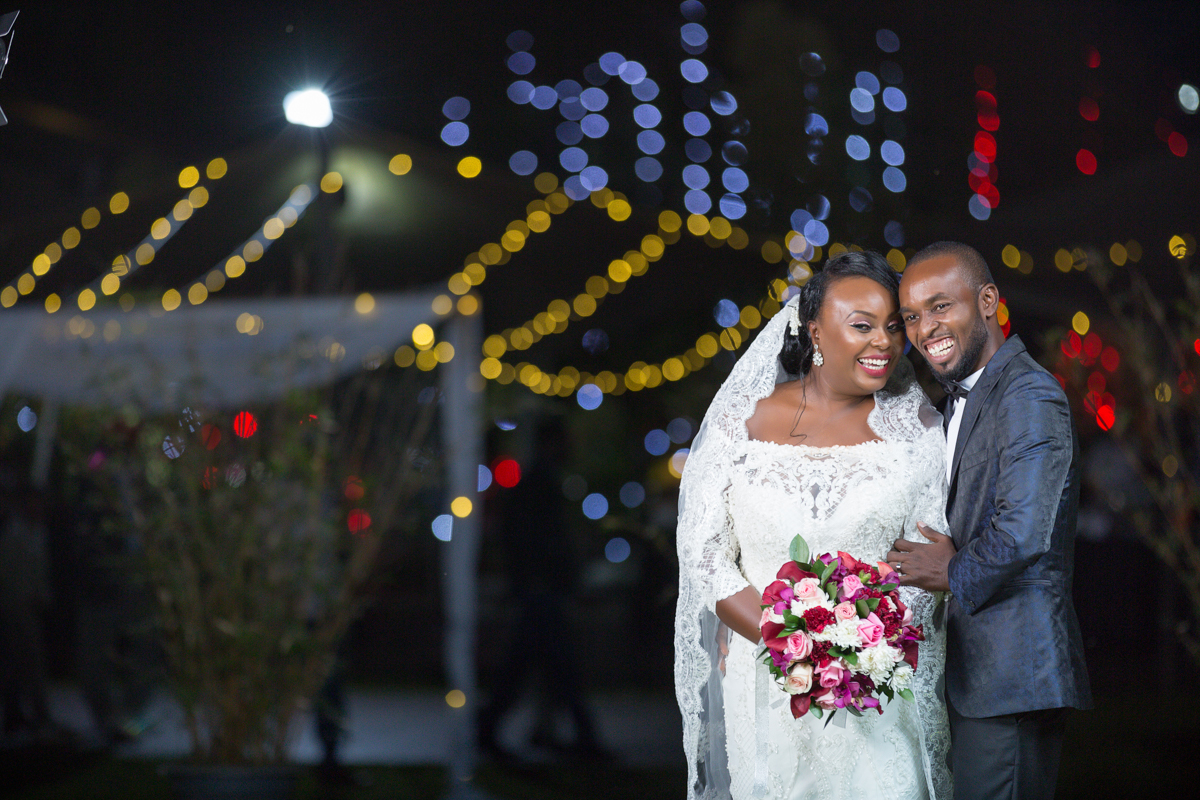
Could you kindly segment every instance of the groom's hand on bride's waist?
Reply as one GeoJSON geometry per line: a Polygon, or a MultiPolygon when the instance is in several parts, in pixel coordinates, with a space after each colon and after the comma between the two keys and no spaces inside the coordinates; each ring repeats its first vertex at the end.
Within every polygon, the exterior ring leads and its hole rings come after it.
{"type": "Polygon", "coordinates": [[[949,591],[948,564],[957,551],[952,539],[918,522],[918,530],[930,543],[920,543],[898,538],[887,556],[887,562],[897,571],[901,585],[915,586],[931,591],[949,591]]]}

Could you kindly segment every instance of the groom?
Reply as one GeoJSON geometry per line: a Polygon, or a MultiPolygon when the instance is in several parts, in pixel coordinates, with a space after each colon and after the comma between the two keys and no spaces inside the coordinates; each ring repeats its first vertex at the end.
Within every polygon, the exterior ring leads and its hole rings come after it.
{"type": "Polygon", "coordinates": [[[945,682],[952,736],[951,756],[956,800],[983,798],[1053,798],[1067,708],[1090,708],[1091,700],[1080,634],[1071,596],[1074,539],[1078,499],[1078,451],[1067,400],[1058,381],[1032,359],[1017,336],[1005,340],[997,316],[999,294],[986,263],[975,249],[960,243],[938,242],[917,253],[906,268],[900,286],[900,312],[909,337],[948,392],[946,406],[949,537],[921,525],[929,544],[897,540],[887,558],[900,571],[902,584],[952,593],[947,606],[947,657],[945,682]]]}

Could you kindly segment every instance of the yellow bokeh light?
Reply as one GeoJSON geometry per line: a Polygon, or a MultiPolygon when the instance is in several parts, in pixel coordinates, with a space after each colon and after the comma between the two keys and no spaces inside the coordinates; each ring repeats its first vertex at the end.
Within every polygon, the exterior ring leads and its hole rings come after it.
{"type": "Polygon", "coordinates": [[[603,277],[599,276],[590,276],[585,285],[585,291],[591,296],[598,299],[603,297],[607,294],[609,289],[607,280],[603,277]]]}
{"type": "Polygon", "coordinates": [[[472,156],[467,156],[460,160],[457,166],[457,170],[460,175],[466,178],[473,178],[479,175],[482,168],[482,164],[479,158],[472,156]]]}
{"type": "Polygon", "coordinates": [[[549,194],[555,191],[558,186],[558,180],[557,176],[549,172],[544,172],[537,175],[534,180],[534,184],[536,189],[543,194],[549,194]]]}
{"type": "Polygon", "coordinates": [[[391,173],[397,175],[405,175],[412,169],[412,160],[410,156],[406,154],[397,154],[390,159],[388,168],[391,173]]]}
{"type": "Polygon", "coordinates": [[[719,348],[717,340],[712,334],[705,334],[698,338],[695,346],[698,353],[705,358],[711,358],[717,354],[719,348]]]}
{"type": "Polygon", "coordinates": [[[464,706],[466,702],[465,694],[460,690],[455,689],[447,693],[445,697],[446,703],[452,708],[460,708],[464,706]]]}
{"type": "Polygon", "coordinates": [[[111,214],[118,214],[122,213],[128,209],[130,201],[129,196],[124,192],[118,192],[110,198],[109,205],[111,214]]]}
{"type": "Polygon", "coordinates": [[[463,295],[470,291],[471,285],[464,274],[460,273],[455,273],[449,279],[447,283],[448,288],[454,295],[463,295]]]}
{"type": "Polygon", "coordinates": [[[364,292],[358,295],[355,300],[354,306],[357,313],[361,315],[371,314],[375,307],[375,298],[369,293],[364,292]]]}
{"type": "Polygon", "coordinates": [[[493,243],[487,243],[479,250],[479,258],[482,263],[486,265],[492,265],[498,263],[503,256],[503,251],[499,244],[493,243]]]}
{"type": "Polygon", "coordinates": [[[727,328],[721,332],[719,339],[721,347],[727,350],[732,351],[736,350],[742,345],[742,336],[736,328],[727,328]]]}
{"type": "Polygon", "coordinates": [[[545,232],[550,226],[551,218],[549,212],[538,210],[528,214],[527,223],[531,231],[539,233],[545,232]]]}
{"type": "Polygon", "coordinates": [[[394,357],[394,361],[398,367],[406,368],[410,366],[414,363],[416,355],[416,351],[408,345],[401,345],[395,352],[394,357]]]}
{"type": "Polygon", "coordinates": [[[284,233],[285,226],[282,220],[276,217],[272,217],[265,222],[262,229],[264,237],[270,240],[278,239],[284,233]]]}
{"type": "Polygon", "coordinates": [[[1034,265],[1033,257],[1026,251],[1022,250],[1020,253],[1020,262],[1017,268],[1019,272],[1027,275],[1031,273],[1034,265]]]}
{"type": "Polygon", "coordinates": [[[443,316],[450,313],[453,308],[453,301],[448,295],[440,294],[434,298],[431,304],[431,310],[440,316],[443,316]]]}
{"type": "Polygon", "coordinates": [[[592,315],[597,310],[597,303],[595,298],[589,294],[579,294],[573,301],[572,306],[575,313],[582,317],[587,317],[592,315]]]}
{"type": "Polygon", "coordinates": [[[670,381],[676,381],[682,379],[685,374],[685,369],[682,361],[679,358],[673,357],[668,359],[663,363],[662,370],[663,377],[670,381]]]}
{"type": "Polygon", "coordinates": [[[1178,235],[1173,235],[1168,243],[1168,250],[1173,257],[1182,260],[1188,255],[1188,248],[1184,238],[1178,235]]]}
{"type": "Polygon", "coordinates": [[[151,236],[158,241],[164,239],[171,234],[171,223],[165,218],[159,218],[151,225],[151,236]]]}
{"type": "Polygon", "coordinates": [[[96,300],[96,294],[90,289],[84,288],[79,294],[77,298],[77,305],[81,311],[89,311],[95,306],[96,300]]]}
{"type": "Polygon", "coordinates": [[[1010,318],[1009,310],[1006,304],[1002,303],[998,305],[997,314],[997,322],[1002,326],[1008,323],[1010,318]]]}
{"type": "Polygon", "coordinates": [[[701,236],[709,232],[710,228],[710,222],[704,215],[698,214],[690,214],[687,220],[687,227],[689,232],[696,236],[701,236]]]}
{"type": "Polygon", "coordinates": [[[467,294],[459,298],[456,305],[458,313],[464,316],[472,316],[479,310],[480,304],[478,298],[472,294],[467,294]]]}
{"type": "Polygon", "coordinates": [[[208,290],[204,283],[195,283],[188,288],[188,300],[191,305],[199,305],[206,301],[208,297],[208,290]]]}
{"type": "Polygon", "coordinates": [[[1162,462],[1162,471],[1167,478],[1173,478],[1177,472],[1179,464],[1177,458],[1173,455],[1167,455],[1162,462]]]}
{"type": "Polygon", "coordinates": [[[418,369],[422,371],[431,371],[437,366],[438,362],[432,350],[422,350],[417,353],[415,362],[418,369]]]}
{"type": "Polygon", "coordinates": [[[219,157],[211,160],[206,167],[206,176],[212,180],[217,180],[221,178],[226,174],[228,168],[226,160],[219,157]]]}
{"type": "Polygon", "coordinates": [[[783,257],[783,249],[777,242],[769,240],[762,245],[761,252],[762,258],[768,263],[772,264],[779,263],[783,257]]]}
{"type": "Polygon", "coordinates": [[[209,272],[205,278],[205,284],[209,292],[216,292],[221,290],[225,284],[225,274],[221,270],[215,269],[209,272]]]}
{"type": "Polygon", "coordinates": [[[207,189],[202,186],[198,186],[190,192],[187,199],[193,208],[200,208],[206,205],[209,200],[209,194],[207,189]]]}
{"type": "Polygon", "coordinates": [[[193,166],[187,166],[180,173],[178,179],[179,187],[187,189],[196,185],[199,180],[200,176],[198,169],[193,166]]]}
{"type": "Polygon", "coordinates": [[[497,359],[504,355],[507,351],[508,345],[504,338],[496,333],[487,337],[484,341],[482,347],[482,351],[486,356],[497,359]]]}
{"type": "Polygon", "coordinates": [[[1020,252],[1014,245],[1008,244],[1002,249],[1001,258],[1002,262],[1008,267],[1014,269],[1018,267],[1020,260],[1020,252]]]}
{"type": "Polygon", "coordinates": [[[566,301],[560,299],[556,299],[549,304],[547,310],[551,317],[557,322],[565,321],[569,318],[571,311],[570,307],[566,301]]]}
{"type": "Polygon", "coordinates": [[[1129,260],[1135,263],[1140,262],[1143,253],[1143,249],[1138,241],[1131,239],[1125,243],[1125,247],[1129,260]]]}
{"type": "Polygon", "coordinates": [[[895,248],[891,248],[885,257],[895,271],[899,272],[903,272],[906,267],[907,261],[903,252],[895,248]]]}
{"type": "Polygon", "coordinates": [[[1119,267],[1125,265],[1128,258],[1128,254],[1125,247],[1119,243],[1114,243],[1109,250],[1109,257],[1113,264],[1119,267]]]}
{"type": "Polygon", "coordinates": [[[45,248],[44,253],[49,260],[51,264],[56,263],[61,259],[63,252],[60,246],[56,243],[51,243],[45,248]]]}
{"type": "Polygon", "coordinates": [[[48,313],[56,313],[61,307],[61,299],[57,294],[53,293],[46,297],[45,302],[45,308],[48,313]]]}
{"type": "Polygon", "coordinates": [[[664,232],[671,233],[679,231],[682,225],[682,220],[679,214],[671,210],[665,210],[659,214],[658,221],[658,225],[664,232]]]}
{"type": "Polygon", "coordinates": [[[247,263],[252,263],[260,259],[264,252],[263,244],[256,240],[251,240],[243,247],[242,256],[247,263]]]}
{"type": "Polygon", "coordinates": [[[116,276],[121,277],[127,274],[132,268],[132,263],[128,257],[122,254],[115,257],[112,263],[111,272],[116,276]]]}
{"type": "Polygon", "coordinates": [[[566,211],[573,202],[566,195],[559,191],[555,191],[548,195],[546,199],[547,210],[553,214],[560,214],[566,211]]]}
{"type": "Polygon", "coordinates": [[[8,286],[1,290],[0,291],[0,305],[6,308],[12,307],[17,302],[19,295],[16,289],[12,286],[8,286]]]}
{"type": "Polygon", "coordinates": [[[749,329],[755,329],[762,323],[762,317],[756,306],[748,305],[741,310],[740,317],[740,321],[743,326],[749,329]]]}
{"type": "Polygon", "coordinates": [[[606,187],[590,192],[590,199],[594,206],[598,208],[605,209],[616,197],[615,193],[606,187]]]}
{"type": "Polygon", "coordinates": [[[99,224],[101,217],[100,211],[94,207],[90,207],[83,212],[81,216],[81,226],[85,229],[90,229],[94,228],[99,224]]]}
{"type": "Polygon", "coordinates": [[[649,262],[645,256],[639,251],[628,251],[623,258],[631,267],[633,275],[638,276],[645,274],[648,269],[649,262]]]}
{"type": "Polygon", "coordinates": [[[325,174],[320,181],[320,188],[322,192],[329,193],[334,193],[342,189],[343,185],[343,179],[340,173],[332,171],[325,174]]]}
{"type": "Polygon", "coordinates": [[[63,249],[72,249],[78,245],[81,239],[81,233],[76,227],[69,227],[63,234],[61,238],[63,249]]]}
{"type": "Polygon", "coordinates": [[[18,278],[17,285],[17,291],[22,295],[27,295],[32,292],[36,285],[36,281],[34,277],[28,273],[24,273],[18,278]]]}
{"type": "Polygon", "coordinates": [[[525,243],[525,237],[520,231],[514,230],[510,230],[505,232],[501,239],[501,244],[504,249],[510,252],[516,252],[522,249],[525,243]]]}
{"type": "Polygon", "coordinates": [[[178,308],[182,302],[182,298],[179,292],[174,289],[169,289],[163,294],[162,303],[163,308],[167,311],[172,311],[178,308]]]}
{"type": "Polygon", "coordinates": [[[1061,248],[1055,252],[1054,260],[1056,268],[1060,271],[1064,272],[1068,272],[1072,269],[1073,260],[1070,252],[1065,249],[1061,248]]]}
{"type": "Polygon", "coordinates": [[[455,350],[452,344],[443,340],[437,344],[433,349],[434,356],[439,363],[448,363],[454,358],[455,350]]]}
{"type": "Polygon", "coordinates": [[[178,201],[173,208],[172,215],[176,221],[182,222],[190,218],[194,210],[190,201],[186,198],[178,201]]]}
{"type": "Polygon", "coordinates": [[[108,297],[114,294],[120,289],[120,278],[115,274],[110,273],[103,278],[100,285],[102,293],[108,297]]]}
{"type": "Polygon", "coordinates": [[[431,326],[425,323],[421,323],[414,328],[412,334],[412,340],[419,350],[427,350],[433,345],[434,339],[434,332],[431,326]]]}
{"type": "Polygon", "coordinates": [[[1158,402],[1165,403],[1170,402],[1172,395],[1172,390],[1170,385],[1165,382],[1160,382],[1155,389],[1155,398],[1158,402]]]}
{"type": "Polygon", "coordinates": [[[640,251],[650,260],[656,260],[661,257],[665,249],[665,245],[662,239],[656,235],[651,234],[644,237],[641,244],[640,251]]]}
{"type": "Polygon", "coordinates": [[[735,250],[740,250],[745,248],[749,243],[749,237],[745,230],[739,227],[734,226],[726,243],[735,250]]]}
{"type": "Polygon", "coordinates": [[[709,232],[713,237],[724,242],[732,234],[732,226],[730,222],[723,217],[717,216],[710,221],[709,232]]]}
{"type": "Polygon", "coordinates": [[[606,210],[611,219],[618,222],[627,220],[630,216],[632,210],[630,205],[626,200],[620,199],[616,199],[609,203],[606,210]]]}
{"type": "Polygon", "coordinates": [[[40,276],[46,274],[52,266],[50,259],[43,253],[36,256],[33,260],[31,269],[35,276],[40,276]]]}
{"type": "Polygon", "coordinates": [[[1087,315],[1083,312],[1079,311],[1072,317],[1072,327],[1079,336],[1086,335],[1090,327],[1090,321],[1087,315]]]}
{"type": "Polygon", "coordinates": [[[629,280],[632,275],[632,269],[626,261],[620,259],[616,259],[611,262],[608,267],[608,275],[610,279],[618,283],[623,283],[629,280]]]}
{"type": "Polygon", "coordinates": [[[499,377],[502,371],[502,363],[495,357],[488,357],[482,360],[480,367],[480,372],[482,376],[490,380],[493,380],[499,377]]]}
{"type": "Polygon", "coordinates": [[[250,333],[254,326],[254,316],[247,312],[242,312],[235,321],[235,326],[238,332],[246,334],[250,333]]]}
{"type": "Polygon", "coordinates": [[[246,261],[240,256],[235,255],[229,258],[224,267],[225,273],[230,279],[235,279],[244,274],[246,267],[246,261]]]}
{"type": "Polygon", "coordinates": [[[472,286],[477,286],[483,283],[486,278],[487,274],[486,268],[482,264],[476,263],[470,263],[464,269],[462,274],[472,286]]]}

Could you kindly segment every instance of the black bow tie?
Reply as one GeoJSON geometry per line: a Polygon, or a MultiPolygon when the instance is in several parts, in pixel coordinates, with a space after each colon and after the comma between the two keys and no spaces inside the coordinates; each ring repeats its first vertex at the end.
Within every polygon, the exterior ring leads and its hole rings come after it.
{"type": "Polygon", "coordinates": [[[954,400],[965,400],[970,390],[965,388],[954,382],[951,382],[950,384],[942,386],[948,396],[954,400]]]}

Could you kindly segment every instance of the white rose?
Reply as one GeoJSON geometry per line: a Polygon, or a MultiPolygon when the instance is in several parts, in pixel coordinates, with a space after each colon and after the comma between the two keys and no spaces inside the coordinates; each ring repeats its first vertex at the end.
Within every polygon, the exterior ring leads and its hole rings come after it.
{"type": "Polygon", "coordinates": [[[896,667],[890,679],[889,684],[894,690],[898,691],[911,687],[913,676],[913,670],[907,663],[903,663],[896,667]]]}

